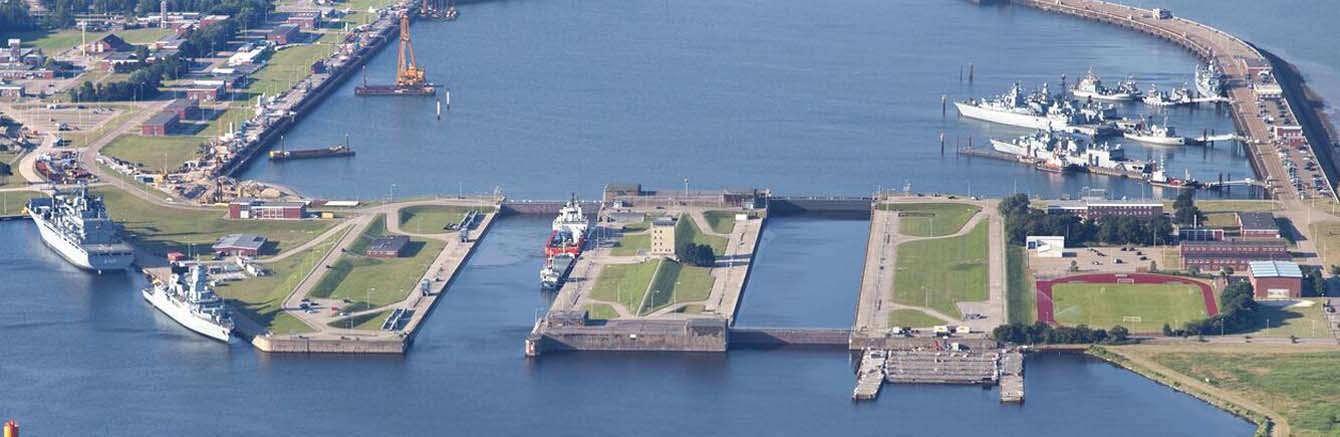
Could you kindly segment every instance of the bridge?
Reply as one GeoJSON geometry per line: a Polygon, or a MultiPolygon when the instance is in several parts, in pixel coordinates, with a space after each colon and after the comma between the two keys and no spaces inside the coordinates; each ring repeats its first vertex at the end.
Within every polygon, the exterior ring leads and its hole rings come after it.
{"type": "Polygon", "coordinates": [[[847,329],[831,328],[787,328],[771,327],[737,328],[732,327],[729,332],[728,343],[729,347],[763,347],[802,346],[847,348],[851,331],[847,329]]]}

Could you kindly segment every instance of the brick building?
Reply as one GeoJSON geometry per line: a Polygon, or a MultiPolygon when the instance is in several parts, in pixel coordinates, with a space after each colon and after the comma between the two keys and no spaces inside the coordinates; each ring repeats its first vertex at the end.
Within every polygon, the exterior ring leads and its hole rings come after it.
{"type": "Polygon", "coordinates": [[[1047,213],[1052,214],[1072,213],[1084,219],[1098,221],[1105,217],[1116,216],[1128,216],[1146,219],[1163,215],[1163,204],[1158,201],[1132,200],[1096,200],[1092,201],[1066,201],[1047,205],[1047,213]]]}
{"type": "Polygon", "coordinates": [[[215,252],[224,255],[251,256],[256,256],[260,253],[266,242],[266,238],[262,236],[253,234],[229,234],[221,238],[211,247],[215,252]]]}
{"type": "Polygon", "coordinates": [[[1292,262],[1277,261],[1250,262],[1250,279],[1254,292],[1254,297],[1258,299],[1288,299],[1301,297],[1302,281],[1303,275],[1298,265],[1292,262]]]}
{"type": "Polygon", "coordinates": [[[369,244],[365,252],[366,256],[379,258],[394,258],[402,256],[409,243],[409,238],[403,235],[381,236],[369,244]]]}
{"type": "Polygon", "coordinates": [[[1245,238],[1261,238],[1270,239],[1281,238],[1280,231],[1278,226],[1272,213],[1266,212],[1237,212],[1237,221],[1240,228],[1240,235],[1245,238]]]}
{"type": "Polygon", "coordinates": [[[289,25],[280,25],[269,32],[266,36],[266,40],[273,42],[278,45],[283,45],[298,42],[301,36],[301,32],[297,26],[289,25]]]}
{"type": "Polygon", "coordinates": [[[148,136],[164,136],[177,128],[179,120],[178,115],[174,112],[163,111],[155,115],[141,125],[141,135],[148,136]]]}
{"type": "Polygon", "coordinates": [[[1217,271],[1226,266],[1238,271],[1245,271],[1253,261],[1287,261],[1291,259],[1286,242],[1281,239],[1270,240],[1252,239],[1229,239],[1217,241],[1183,241],[1179,248],[1182,267],[1188,269],[1193,267],[1209,272],[1217,271]]]}

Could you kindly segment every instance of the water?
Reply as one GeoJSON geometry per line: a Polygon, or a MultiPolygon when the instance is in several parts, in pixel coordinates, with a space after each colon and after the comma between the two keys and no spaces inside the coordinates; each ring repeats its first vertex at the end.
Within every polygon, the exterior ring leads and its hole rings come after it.
{"type": "Polygon", "coordinates": [[[870,220],[836,220],[800,216],[796,217],[770,218],[763,232],[745,296],[738,311],[737,326],[850,328],[853,323],[859,288],[863,264],[865,244],[869,234],[870,220]]]}
{"type": "MultiPolygon", "coordinates": [[[[678,187],[685,177],[698,187],[767,187],[784,194],[867,194],[878,187],[998,195],[1017,190],[1050,196],[1076,193],[1086,186],[1109,188],[1114,194],[1135,197],[1163,194],[1129,181],[1099,176],[1061,177],[1003,161],[958,159],[952,152],[956,143],[986,146],[990,137],[1009,138],[1028,131],[955,118],[953,108],[941,119],[940,96],[956,99],[1004,93],[1012,82],[1058,87],[1061,73],[1072,83],[1090,68],[1114,82],[1127,76],[1165,88],[1191,82],[1195,59],[1174,45],[1112,27],[1021,8],[978,7],[962,1],[929,6],[913,1],[856,0],[820,7],[805,1],[677,2],[599,0],[577,3],[533,0],[466,4],[457,23],[418,23],[414,28],[416,53],[432,79],[452,89],[452,109],[435,122],[433,99],[355,98],[351,80],[286,136],[294,147],[341,142],[347,132],[360,155],[352,159],[283,163],[257,162],[241,176],[286,184],[316,196],[374,198],[396,193],[492,192],[496,186],[515,198],[563,198],[572,190],[592,197],[607,182],[636,181],[652,187],[678,187]],[[973,84],[958,77],[971,62],[977,68],[973,84]],[[937,141],[945,131],[949,151],[942,157],[937,141]]],[[[1171,148],[1125,142],[1132,158],[1164,160],[1173,175],[1211,180],[1223,173],[1239,178],[1250,176],[1249,166],[1232,146],[1171,148]]],[[[1232,131],[1231,119],[1211,106],[1156,112],[1134,104],[1122,114],[1164,116],[1184,133],[1232,131]]],[[[388,79],[394,75],[395,51],[384,50],[368,64],[368,77],[388,79]]]]}
{"type": "MultiPolygon", "coordinates": [[[[551,354],[533,362],[522,357],[521,344],[536,314],[548,304],[536,289],[534,274],[541,260],[532,248],[548,227],[547,219],[522,217],[500,220],[426,323],[410,353],[402,357],[265,355],[244,344],[225,346],[183,330],[145,304],[136,291],[144,282],[131,274],[98,276],[74,270],[42,247],[31,222],[0,222],[0,263],[7,280],[0,290],[0,338],[4,339],[5,359],[0,360],[0,416],[18,418],[29,435],[316,435],[358,432],[386,435],[460,434],[465,435],[609,435],[637,430],[640,435],[968,435],[990,430],[1007,435],[1065,436],[1069,435],[1119,436],[1157,432],[1169,436],[1251,435],[1254,426],[1201,402],[1104,363],[1074,356],[1039,356],[1029,360],[1028,401],[1023,407],[1000,405],[995,392],[972,387],[892,386],[877,402],[853,405],[848,399],[854,379],[846,353],[802,350],[735,351],[725,354],[551,354]]],[[[817,312],[816,320],[848,320],[852,306],[815,304],[827,299],[854,300],[853,279],[839,278],[831,292],[847,291],[847,297],[812,293],[795,300],[802,305],[767,308],[768,290],[750,290],[741,317],[757,321],[798,320],[803,312],[817,312]]],[[[763,271],[784,271],[818,258],[808,253],[792,257],[780,241],[766,243],[763,271]]],[[[842,243],[811,246],[836,259],[851,257],[850,235],[842,243]]],[[[819,224],[805,219],[781,219],[771,232],[813,229],[819,224]]],[[[839,222],[836,236],[852,234],[858,222],[839,222]]],[[[828,266],[821,272],[844,276],[857,272],[828,266]]]]}

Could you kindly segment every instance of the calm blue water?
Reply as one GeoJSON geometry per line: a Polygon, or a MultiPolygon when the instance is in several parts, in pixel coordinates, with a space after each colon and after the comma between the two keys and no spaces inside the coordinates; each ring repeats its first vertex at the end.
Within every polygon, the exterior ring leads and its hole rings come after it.
{"type": "MultiPolygon", "coordinates": [[[[1212,407],[1104,363],[1078,357],[1040,356],[1028,361],[1028,401],[1023,407],[1001,406],[995,392],[971,387],[895,386],[874,403],[854,405],[848,400],[854,379],[847,353],[802,350],[734,351],[727,354],[551,354],[533,362],[522,357],[521,343],[536,314],[548,305],[535,288],[534,274],[541,260],[532,249],[549,225],[543,218],[509,218],[498,222],[424,327],[410,353],[403,357],[267,356],[244,344],[225,346],[189,333],[149,308],[136,293],[142,281],[127,274],[98,276],[76,271],[43,248],[30,222],[0,222],[0,272],[7,273],[0,289],[0,331],[6,358],[0,361],[0,418],[19,418],[26,435],[332,435],[357,431],[378,435],[607,435],[632,432],[642,435],[965,435],[985,432],[1037,436],[1158,434],[1174,436],[1251,435],[1253,426],[1212,407]]],[[[816,323],[848,321],[855,292],[851,268],[824,266],[812,275],[842,275],[827,292],[798,293],[757,273],[771,272],[781,276],[812,256],[788,257],[782,244],[769,241],[742,311],[742,319],[766,323],[800,319],[799,314],[814,311],[816,323]]],[[[785,218],[769,232],[814,229],[819,224],[785,218]]],[[[853,248],[823,243],[814,247],[838,259],[852,257],[853,248]]],[[[797,286],[817,285],[817,279],[804,279],[797,286]]],[[[858,227],[856,222],[840,222],[837,228],[858,227]]]]}
{"type": "MultiPolygon", "coordinates": [[[[1172,45],[1105,26],[1018,8],[981,8],[962,1],[938,2],[855,0],[820,6],[805,1],[677,2],[597,0],[582,3],[526,0],[467,5],[457,23],[421,23],[414,26],[415,49],[431,78],[452,88],[452,108],[442,121],[434,121],[432,99],[357,98],[349,82],[287,135],[290,145],[319,145],[341,141],[348,132],[360,154],[354,159],[275,164],[259,161],[241,176],[279,182],[322,197],[385,197],[394,183],[402,193],[491,192],[496,186],[515,198],[559,198],[574,190],[592,197],[606,182],[635,181],[651,186],[678,186],[684,177],[702,187],[768,187],[785,194],[865,194],[879,187],[912,185],[913,190],[1003,194],[1016,190],[1052,196],[1077,193],[1083,186],[1106,187],[1120,196],[1157,195],[1137,184],[1105,177],[1059,177],[1005,162],[959,159],[952,154],[955,143],[985,145],[990,137],[1013,137],[1028,132],[982,123],[941,117],[940,96],[956,99],[1002,93],[1013,83],[1058,85],[1063,73],[1072,81],[1090,68],[1114,81],[1126,76],[1167,88],[1191,81],[1195,59],[1172,45]],[[977,68],[974,83],[960,82],[959,71],[971,63],[977,68]],[[945,132],[950,153],[940,156],[938,134],[945,132]]],[[[1249,166],[1228,144],[1215,149],[1147,147],[1127,143],[1131,157],[1163,159],[1173,173],[1214,180],[1220,172],[1247,177],[1249,166]]],[[[1186,132],[1231,131],[1232,122],[1220,111],[1210,108],[1166,110],[1170,122],[1186,132]]],[[[386,50],[369,62],[369,77],[388,79],[394,75],[395,50],[386,50]]],[[[1137,117],[1147,109],[1136,105],[1126,114],[1137,117]]]]}

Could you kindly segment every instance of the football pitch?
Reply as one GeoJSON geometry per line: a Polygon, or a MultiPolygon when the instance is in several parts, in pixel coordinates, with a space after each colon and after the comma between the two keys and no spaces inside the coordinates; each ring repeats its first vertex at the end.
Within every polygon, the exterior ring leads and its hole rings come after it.
{"type": "Polygon", "coordinates": [[[1189,284],[1076,283],[1055,284],[1052,289],[1053,308],[1055,320],[1062,325],[1073,326],[1084,324],[1094,328],[1106,329],[1120,324],[1133,332],[1159,333],[1164,322],[1175,328],[1188,321],[1208,317],[1205,301],[1199,289],[1189,284]]]}

